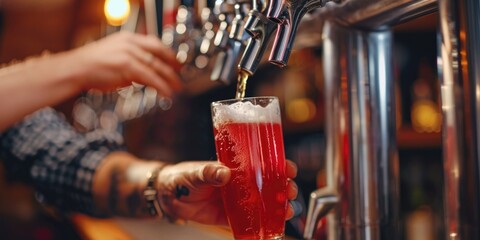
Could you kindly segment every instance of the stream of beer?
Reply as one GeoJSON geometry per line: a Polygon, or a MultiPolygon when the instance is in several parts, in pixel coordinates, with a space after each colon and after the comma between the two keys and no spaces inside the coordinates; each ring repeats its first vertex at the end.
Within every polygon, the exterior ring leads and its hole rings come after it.
{"type": "Polygon", "coordinates": [[[236,93],[235,98],[237,99],[244,98],[246,89],[247,81],[250,75],[247,71],[240,70],[239,74],[238,75],[238,79],[236,93]]]}

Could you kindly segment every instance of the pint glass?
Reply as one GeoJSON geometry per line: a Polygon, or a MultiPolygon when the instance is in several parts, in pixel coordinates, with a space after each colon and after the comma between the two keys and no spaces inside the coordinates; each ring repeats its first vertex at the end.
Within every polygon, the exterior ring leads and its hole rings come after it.
{"type": "Polygon", "coordinates": [[[279,104],[277,97],[254,97],[248,98],[226,100],[215,102],[211,104],[216,149],[218,160],[231,169],[231,179],[227,185],[222,188],[222,194],[224,205],[228,220],[233,232],[235,239],[284,239],[285,218],[287,206],[286,186],[287,182],[285,171],[286,166],[279,104]]]}

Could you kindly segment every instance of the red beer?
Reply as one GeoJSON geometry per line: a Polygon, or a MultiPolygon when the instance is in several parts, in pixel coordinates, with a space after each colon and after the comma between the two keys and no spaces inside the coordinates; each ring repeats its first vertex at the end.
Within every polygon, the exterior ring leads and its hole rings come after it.
{"type": "Polygon", "coordinates": [[[226,121],[222,123],[215,123],[214,133],[218,159],[232,170],[231,180],[222,190],[224,205],[235,239],[283,239],[287,204],[286,189],[287,181],[285,173],[285,160],[283,138],[279,116],[273,121],[265,121],[253,122],[249,121],[245,122],[226,121]]]}

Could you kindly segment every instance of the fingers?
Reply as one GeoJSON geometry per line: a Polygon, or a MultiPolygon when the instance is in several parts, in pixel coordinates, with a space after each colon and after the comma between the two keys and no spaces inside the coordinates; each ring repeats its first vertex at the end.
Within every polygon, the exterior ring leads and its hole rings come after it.
{"type": "Polygon", "coordinates": [[[196,179],[193,179],[192,183],[197,187],[201,187],[203,185],[209,185],[218,187],[225,185],[229,181],[231,173],[229,168],[221,164],[217,163],[207,163],[201,168],[197,171],[196,179]]]}
{"type": "Polygon", "coordinates": [[[289,203],[287,209],[286,216],[286,220],[288,220],[292,218],[300,215],[303,210],[303,208],[301,204],[297,201],[289,201],[289,203]]]}
{"type": "Polygon", "coordinates": [[[288,220],[292,219],[295,214],[293,206],[292,207],[291,203],[289,203],[287,208],[286,215],[286,220],[288,220]]]}
{"type": "Polygon", "coordinates": [[[124,32],[116,34],[118,41],[122,41],[130,47],[125,48],[129,54],[133,56],[136,60],[146,68],[154,69],[153,73],[159,77],[148,79],[144,82],[135,79],[133,80],[156,88],[160,93],[171,97],[171,90],[178,91],[182,89],[182,82],[176,71],[180,71],[181,65],[176,59],[174,52],[163,44],[157,36],[149,36],[124,32]],[[169,90],[165,89],[165,85],[168,85],[169,90]],[[159,81],[163,82],[165,83],[159,83],[159,81]],[[160,87],[161,84],[164,87],[160,87]]]}
{"type": "Polygon", "coordinates": [[[290,200],[295,200],[298,194],[298,187],[296,183],[294,181],[290,180],[289,180],[287,184],[287,198],[290,200]]]}
{"type": "Polygon", "coordinates": [[[288,220],[292,218],[300,212],[301,212],[301,209],[296,208],[294,205],[295,201],[290,201],[295,199],[297,199],[296,198],[298,194],[298,187],[296,183],[291,178],[295,178],[297,174],[297,167],[295,163],[293,161],[287,160],[286,163],[286,176],[288,177],[287,188],[287,196],[288,200],[290,200],[287,208],[286,215],[286,220],[288,220]]]}
{"type": "Polygon", "coordinates": [[[182,85],[181,80],[177,73],[168,65],[164,62],[156,58],[152,58],[154,59],[151,61],[150,65],[162,78],[168,82],[171,87],[173,87],[174,90],[179,91],[182,89],[182,85]]]}
{"type": "Polygon", "coordinates": [[[162,60],[172,67],[177,71],[181,69],[181,64],[177,61],[176,56],[173,50],[167,47],[162,43],[158,37],[151,35],[136,35],[136,37],[132,39],[135,43],[145,50],[154,54],[158,58],[162,60]]]}
{"type": "Polygon", "coordinates": [[[289,178],[295,178],[297,174],[297,168],[296,164],[292,161],[290,160],[286,160],[286,176],[289,178]]]}
{"type": "Polygon", "coordinates": [[[132,76],[124,76],[129,79],[134,79],[140,83],[154,87],[159,93],[168,97],[172,96],[173,92],[170,86],[159,76],[150,68],[146,66],[138,61],[131,61],[130,67],[132,72],[132,76]]]}
{"type": "MultiPolygon", "coordinates": [[[[130,52],[135,58],[140,66],[149,70],[148,72],[155,75],[157,77],[146,78],[145,81],[141,82],[142,84],[149,85],[157,89],[161,94],[171,97],[173,90],[177,90],[177,91],[181,89],[181,81],[179,77],[173,70],[170,66],[166,64],[149,53],[139,48],[131,48],[130,52]]],[[[139,83],[141,81],[135,80],[139,83]]]]}
{"type": "Polygon", "coordinates": [[[293,205],[294,201],[291,200],[297,199],[296,198],[298,194],[298,187],[296,183],[293,180],[289,179],[287,185],[287,197],[289,201],[290,199],[287,209],[286,216],[286,220],[288,220],[292,218],[296,215],[298,211],[295,211],[295,206],[293,205]]]}

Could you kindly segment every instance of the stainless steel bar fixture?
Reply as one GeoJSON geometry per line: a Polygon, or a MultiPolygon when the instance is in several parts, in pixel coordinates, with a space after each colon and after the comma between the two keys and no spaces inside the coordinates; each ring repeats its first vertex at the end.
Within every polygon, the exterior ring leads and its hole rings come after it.
{"type": "Polygon", "coordinates": [[[215,81],[220,81],[229,84],[235,81],[238,74],[238,70],[237,66],[245,48],[246,41],[248,40],[249,36],[244,30],[245,22],[244,20],[251,8],[251,0],[243,0],[231,1],[226,0],[224,1],[217,1],[216,3],[218,11],[221,14],[219,18],[221,21],[220,26],[215,38],[214,43],[220,50],[217,56],[217,59],[211,74],[211,79],[215,81]]]}
{"type": "Polygon", "coordinates": [[[251,75],[256,71],[268,46],[271,35],[276,31],[278,23],[272,21],[265,16],[270,4],[275,1],[253,0],[252,10],[248,13],[248,18],[245,25],[245,30],[250,36],[244,52],[240,61],[239,66],[240,69],[247,72],[251,75]]]}
{"type": "MultiPolygon", "coordinates": [[[[287,64],[293,45],[298,27],[304,15],[314,9],[322,7],[332,0],[304,0],[298,1],[262,0],[255,0],[253,3],[253,8],[250,12],[245,29],[251,36],[239,65],[240,69],[251,74],[255,72],[259,65],[268,46],[271,37],[275,32],[276,36],[271,47],[269,61],[278,66],[283,67],[287,64]]],[[[335,0],[334,2],[339,2],[339,0],[335,0]]]]}
{"type": "Polygon", "coordinates": [[[461,239],[480,239],[480,231],[478,227],[480,223],[480,156],[479,145],[480,95],[480,28],[479,21],[480,1],[458,0],[439,0],[439,17],[438,66],[441,86],[443,117],[444,182],[445,222],[445,230],[444,239],[454,240],[461,239]]]}
{"type": "MultiPolygon", "coordinates": [[[[325,82],[327,121],[326,119],[327,149],[327,187],[311,195],[310,206],[315,207],[311,204],[327,197],[331,199],[336,195],[337,203],[328,219],[328,229],[329,239],[394,239],[399,235],[398,204],[398,185],[399,177],[395,138],[394,100],[391,50],[392,46],[392,37],[389,30],[373,31],[365,31],[346,28],[328,21],[325,26],[324,45],[324,56],[325,82]]],[[[327,211],[309,210],[304,238],[311,240],[314,236],[312,230],[319,218],[318,214],[327,213],[327,211]]]]}
{"type": "MultiPolygon", "coordinates": [[[[316,26],[323,25],[324,76],[326,100],[325,110],[327,118],[325,125],[327,141],[326,151],[327,186],[312,193],[306,226],[304,235],[305,239],[315,239],[314,230],[321,215],[327,215],[327,239],[401,239],[401,224],[399,218],[399,171],[396,141],[394,90],[393,85],[392,26],[412,18],[436,11],[435,2],[430,0],[412,1],[369,1],[348,0],[339,5],[328,6],[316,11],[313,17],[316,26]]],[[[314,26],[303,26],[298,34],[307,34],[314,26]]]]}
{"type": "Polygon", "coordinates": [[[287,64],[294,41],[298,26],[299,26],[300,22],[305,14],[310,11],[317,8],[323,7],[332,0],[288,0],[284,1],[273,1],[269,6],[266,17],[278,23],[279,23],[269,60],[270,62],[284,68],[287,64]]]}

